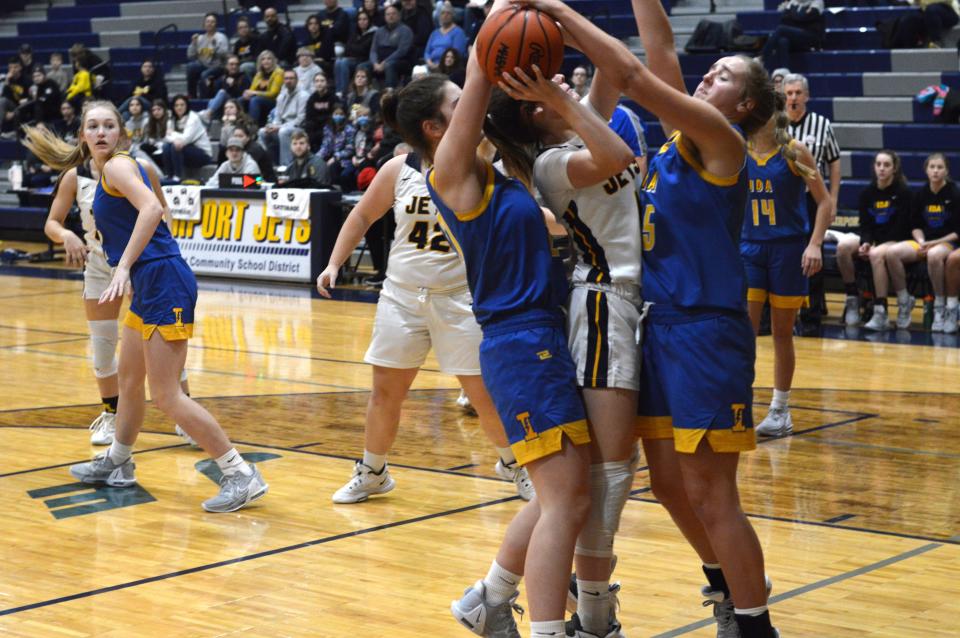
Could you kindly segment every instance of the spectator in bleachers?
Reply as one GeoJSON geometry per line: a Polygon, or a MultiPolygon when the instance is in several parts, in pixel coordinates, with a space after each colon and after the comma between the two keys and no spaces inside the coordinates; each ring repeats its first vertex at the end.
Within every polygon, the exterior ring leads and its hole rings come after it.
{"type": "Polygon", "coordinates": [[[322,43],[318,62],[329,76],[333,71],[334,62],[337,56],[336,49],[337,45],[345,46],[351,31],[351,22],[350,17],[344,10],[339,7],[338,0],[324,0],[325,9],[319,14],[322,38],[322,43]]]}
{"type": "Polygon", "coordinates": [[[6,74],[3,79],[3,87],[0,93],[0,130],[7,132],[13,132],[15,137],[16,125],[15,118],[17,109],[28,101],[29,79],[23,78],[22,67],[19,57],[14,56],[9,60],[6,74]]]}
{"type": "Polygon", "coordinates": [[[63,55],[60,53],[51,53],[49,66],[47,70],[47,77],[57,82],[61,92],[65,92],[70,85],[72,78],[72,74],[71,70],[63,65],[63,55]]]}
{"type": "MultiPolygon", "coordinates": [[[[958,320],[960,320],[960,249],[951,251],[946,263],[946,306],[944,320],[944,334],[954,334],[958,332],[958,320]]],[[[955,222],[955,229],[960,233],[960,218],[955,222]]]]}
{"type": "Polygon", "coordinates": [[[452,5],[447,1],[442,4],[440,11],[440,24],[430,35],[424,53],[424,59],[429,71],[436,71],[440,65],[443,56],[448,49],[453,48],[465,57],[468,44],[466,33],[454,21],[454,14],[452,5]]]}
{"type": "MultiPolygon", "coordinates": [[[[149,117],[145,131],[144,139],[141,143],[141,147],[154,161],[162,162],[162,154],[164,141],[171,126],[169,112],[166,101],[161,99],[155,99],[150,105],[149,117]]],[[[158,174],[163,172],[159,170],[158,174]]]]}
{"type": "Polygon", "coordinates": [[[37,65],[33,58],[32,46],[28,43],[22,43],[19,48],[19,52],[18,56],[20,60],[24,77],[31,78],[34,70],[37,65]]]}
{"type": "MultiPolygon", "coordinates": [[[[809,88],[807,79],[802,74],[789,74],[783,80],[789,123],[789,131],[792,137],[805,145],[814,157],[817,167],[828,186],[831,199],[836,210],[841,183],[840,150],[830,120],[820,114],[808,112],[809,88]]],[[[826,306],[823,275],[822,271],[809,278],[809,307],[800,310],[801,323],[808,332],[819,327],[822,318],[826,313],[826,306]]],[[[817,206],[811,195],[807,192],[807,209],[810,216],[809,228],[814,229],[817,206]]]]}
{"type": "Polygon", "coordinates": [[[328,166],[319,155],[311,154],[309,138],[306,132],[298,130],[292,135],[290,145],[291,162],[286,166],[285,176],[280,180],[280,184],[290,187],[309,188],[329,188],[332,184],[328,166]]]}
{"type": "Polygon", "coordinates": [[[768,38],[761,52],[761,56],[767,68],[787,67],[789,63],[789,53],[794,52],[803,52],[822,48],[825,33],[824,0],[786,0],[779,5],[778,9],[781,13],[779,25],[768,38]]]}
{"type": "Polygon", "coordinates": [[[279,165],[286,165],[291,161],[290,154],[290,140],[294,131],[302,128],[308,97],[297,86],[297,73],[293,70],[286,70],[283,76],[283,88],[278,96],[275,108],[271,111],[266,124],[259,132],[259,140],[262,146],[268,150],[275,161],[279,158],[279,165]]]}
{"type": "MultiPolygon", "coordinates": [[[[394,3],[400,10],[400,16],[403,23],[410,28],[413,34],[413,41],[414,59],[422,57],[425,48],[433,29],[433,20],[430,10],[419,5],[417,0],[400,0],[394,3]]],[[[385,9],[386,26],[390,26],[386,15],[389,5],[385,9]]]]}
{"type": "Polygon", "coordinates": [[[249,154],[244,151],[243,144],[240,138],[235,136],[228,139],[225,145],[226,160],[222,162],[206,182],[206,186],[215,188],[219,187],[219,174],[255,175],[261,174],[258,165],[249,154]]]}
{"type": "Polygon", "coordinates": [[[928,275],[934,292],[934,317],[932,331],[942,333],[944,326],[945,300],[945,269],[947,257],[959,245],[960,237],[957,232],[957,224],[960,219],[960,190],[950,178],[946,157],[941,153],[934,153],[925,158],[924,167],[928,183],[913,194],[909,227],[913,238],[899,243],[889,249],[886,256],[886,262],[892,285],[899,301],[898,327],[904,328],[909,326],[909,317],[915,301],[908,291],[905,265],[926,259],[928,275]]]}
{"type": "Polygon", "coordinates": [[[447,75],[450,80],[462,88],[465,81],[465,57],[460,54],[455,48],[449,48],[444,52],[439,65],[435,71],[447,75]]]}
{"type": "Polygon", "coordinates": [[[312,49],[305,47],[301,47],[298,51],[298,64],[295,68],[299,90],[309,94],[313,89],[313,82],[316,75],[324,73],[324,71],[315,63],[312,49]]]}
{"type": "Polygon", "coordinates": [[[281,23],[276,8],[268,7],[262,12],[266,28],[259,38],[260,51],[272,51],[279,62],[288,67],[293,66],[297,47],[294,35],[288,26],[281,23]]]}
{"type": "MultiPolygon", "coordinates": [[[[150,119],[140,100],[131,100],[129,107],[129,117],[124,124],[130,143],[129,153],[136,159],[147,162],[151,165],[157,175],[162,173],[154,160],[154,156],[143,146],[147,141],[147,129],[150,119]]],[[[156,146],[151,148],[156,151],[156,146]]]]}
{"type": "Polygon", "coordinates": [[[86,66],[87,62],[87,58],[79,58],[74,61],[74,75],[73,80],[65,95],[66,99],[72,103],[77,111],[81,111],[82,103],[93,95],[93,79],[89,70],[86,66]]]}
{"type": "Polygon", "coordinates": [[[571,73],[570,82],[570,86],[577,94],[581,98],[585,97],[589,92],[590,88],[590,75],[587,69],[583,66],[576,66],[571,73]]]}
{"type": "Polygon", "coordinates": [[[353,77],[344,100],[345,106],[348,111],[355,105],[359,104],[369,109],[371,113],[379,114],[380,94],[372,85],[370,71],[368,67],[364,66],[358,66],[354,73],[353,77]]]}
{"type": "Polygon", "coordinates": [[[363,0],[362,2],[361,11],[365,12],[370,17],[372,25],[376,27],[381,27],[385,25],[385,21],[382,8],[377,0],[363,0]]]}
{"type": "Polygon", "coordinates": [[[314,78],[313,86],[314,90],[308,97],[304,119],[303,127],[308,133],[312,150],[318,150],[323,139],[323,131],[328,122],[333,111],[334,106],[337,102],[337,96],[330,86],[326,77],[323,73],[319,73],[314,78]]]}
{"type": "Polygon", "coordinates": [[[60,113],[61,117],[53,123],[51,130],[67,142],[71,144],[75,144],[77,140],[80,122],[75,109],[69,101],[64,101],[60,106],[60,113]]]}
{"type": "Polygon", "coordinates": [[[225,74],[217,80],[217,91],[213,98],[209,101],[206,109],[201,112],[201,119],[207,122],[218,116],[225,103],[232,98],[241,100],[245,91],[250,88],[250,81],[246,74],[241,71],[241,65],[239,57],[235,55],[230,55],[227,60],[225,74]]]}
{"type": "Polygon", "coordinates": [[[370,14],[361,9],[357,14],[355,27],[351,29],[344,51],[344,55],[336,59],[334,69],[335,88],[338,94],[342,95],[346,93],[351,77],[358,64],[365,63],[369,60],[372,43],[377,26],[373,24],[370,14]]]}
{"type": "Polygon", "coordinates": [[[271,50],[262,50],[258,57],[258,69],[249,89],[243,91],[243,98],[249,101],[248,111],[252,119],[256,122],[258,126],[263,124],[268,114],[276,104],[276,99],[279,94],[283,84],[283,73],[278,66],[278,59],[271,50]]]}
{"type": "Polygon", "coordinates": [[[354,129],[352,144],[353,151],[349,164],[344,164],[338,179],[339,184],[344,192],[352,191],[357,189],[357,177],[364,168],[374,166],[375,157],[373,150],[375,144],[374,133],[376,128],[374,119],[371,115],[370,109],[359,104],[352,107],[350,119],[354,129]]]}
{"type": "Polygon", "coordinates": [[[330,176],[333,183],[340,183],[341,175],[352,166],[353,148],[353,142],[356,132],[353,125],[349,122],[343,105],[337,104],[334,108],[330,121],[324,129],[323,141],[317,154],[327,163],[330,170],[330,176]]]}
{"type": "Polygon", "coordinates": [[[234,137],[235,132],[238,128],[242,128],[246,131],[252,131],[256,129],[256,126],[246,113],[245,113],[239,100],[233,99],[228,99],[223,106],[223,113],[221,119],[220,141],[218,153],[217,164],[221,163],[226,160],[226,145],[230,138],[234,137]]]}
{"type": "Polygon", "coordinates": [[[954,0],[914,0],[915,4],[921,8],[927,44],[932,47],[943,47],[943,35],[959,23],[960,19],[955,9],[954,0]]]}
{"type": "Polygon", "coordinates": [[[76,43],[70,47],[69,52],[71,64],[76,74],[77,62],[81,61],[86,69],[90,72],[92,76],[99,76],[99,78],[91,77],[91,84],[96,84],[101,82],[110,78],[110,67],[100,57],[91,51],[83,43],[76,43]]]}
{"type": "Polygon", "coordinates": [[[440,14],[445,5],[449,5],[453,12],[453,18],[455,22],[463,28],[466,34],[466,27],[465,22],[468,0],[442,0],[435,3],[433,14],[433,20],[435,25],[440,25],[440,14]]]}
{"type": "Polygon", "coordinates": [[[377,29],[373,37],[369,60],[373,67],[374,74],[379,77],[383,76],[386,87],[391,88],[399,87],[402,76],[410,72],[414,57],[414,33],[408,26],[401,21],[399,8],[395,5],[389,5],[384,11],[385,25],[377,29]]]}
{"type": "Polygon", "coordinates": [[[312,14],[305,20],[306,40],[301,44],[301,48],[305,47],[310,49],[313,53],[315,59],[322,59],[321,51],[323,47],[323,35],[320,22],[320,17],[316,14],[312,14]]]}
{"type": "Polygon", "coordinates": [[[154,61],[148,58],[143,61],[140,68],[141,77],[134,84],[130,94],[119,107],[121,114],[127,114],[129,107],[129,103],[133,100],[140,101],[145,111],[155,99],[167,100],[168,96],[166,84],[158,70],[154,61]]]}
{"type": "Polygon", "coordinates": [[[205,32],[198,34],[193,34],[187,50],[187,57],[189,61],[186,68],[188,93],[190,97],[208,98],[212,95],[213,83],[215,79],[222,75],[226,59],[230,51],[229,42],[225,35],[217,30],[217,16],[213,13],[208,13],[204,16],[203,27],[205,32]]]}
{"type": "Polygon", "coordinates": [[[790,69],[783,67],[775,69],[771,72],[771,78],[775,90],[780,93],[784,93],[783,83],[786,76],[790,74],[790,69]]]}
{"type": "Polygon", "coordinates": [[[50,124],[58,118],[60,105],[63,97],[59,87],[56,82],[47,78],[46,73],[41,65],[36,65],[32,74],[33,83],[28,90],[29,101],[21,107],[25,111],[20,118],[21,123],[45,123],[50,124]]]}
{"type": "Polygon", "coordinates": [[[471,0],[468,4],[466,16],[467,26],[467,31],[470,41],[470,45],[472,46],[479,31],[492,8],[494,0],[471,0]]]}
{"type": "Polygon", "coordinates": [[[26,154],[25,164],[26,170],[24,177],[24,183],[29,188],[39,188],[51,185],[56,181],[57,173],[54,169],[44,163],[33,153],[28,151],[26,154]]]}
{"type": "Polygon", "coordinates": [[[163,146],[163,166],[166,177],[183,180],[186,168],[196,168],[212,163],[211,153],[212,149],[206,129],[199,115],[189,109],[189,99],[184,95],[176,95],[172,101],[172,111],[171,126],[167,131],[163,146]]]}
{"type": "Polygon", "coordinates": [[[277,178],[273,162],[265,149],[253,139],[250,130],[238,126],[234,132],[234,136],[240,140],[244,147],[245,152],[252,157],[259,167],[259,172],[266,182],[276,183],[277,178]]]}
{"type": "Polygon", "coordinates": [[[237,20],[236,27],[236,37],[234,41],[232,50],[234,55],[239,59],[241,71],[247,75],[248,79],[252,79],[256,71],[256,61],[260,51],[259,35],[251,26],[250,20],[246,17],[242,17],[237,20]]]}
{"type": "Polygon", "coordinates": [[[874,177],[871,182],[861,193],[859,199],[859,221],[860,245],[858,253],[861,258],[869,259],[872,269],[875,298],[873,317],[863,326],[869,330],[886,330],[888,326],[887,297],[889,290],[889,280],[886,261],[887,251],[897,243],[909,237],[909,222],[911,211],[911,194],[903,174],[899,156],[893,151],[884,149],[876,154],[874,162],[874,177]]]}

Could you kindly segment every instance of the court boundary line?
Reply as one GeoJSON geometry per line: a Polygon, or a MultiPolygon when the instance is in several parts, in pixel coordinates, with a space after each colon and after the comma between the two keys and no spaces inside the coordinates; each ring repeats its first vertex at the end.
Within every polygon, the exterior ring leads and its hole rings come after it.
{"type": "Polygon", "coordinates": [[[15,344],[0,346],[0,350],[20,348],[26,348],[36,346],[49,345],[63,343],[68,343],[82,341],[87,341],[89,337],[79,337],[72,337],[56,340],[41,342],[37,342],[21,344],[15,344]]]}
{"type": "Polygon", "coordinates": [[[241,563],[330,543],[336,541],[443,517],[454,515],[516,500],[520,497],[515,495],[474,504],[424,515],[342,533],[233,558],[113,585],[19,606],[7,609],[0,609],[0,617],[64,603],[161,581],[241,563]]]}
{"type": "MultiPolygon", "coordinates": [[[[76,461],[72,461],[43,467],[39,468],[35,468],[0,474],[0,479],[20,475],[67,467],[79,463],[83,463],[91,460],[89,458],[76,461]]],[[[141,454],[183,447],[186,447],[190,444],[184,443],[148,448],[141,450],[133,451],[132,454],[141,454]]]]}
{"type": "MultiPolygon", "coordinates": [[[[921,555],[944,546],[938,542],[932,542],[873,563],[801,586],[770,598],[769,604],[773,604],[845,581],[921,555]]],[[[701,628],[711,626],[716,622],[714,618],[709,618],[682,626],[654,636],[652,638],[674,638],[701,628]]]]}
{"type": "Polygon", "coordinates": [[[8,295],[0,296],[0,300],[11,299],[18,299],[30,297],[48,296],[70,294],[75,294],[79,290],[76,288],[68,290],[51,291],[40,293],[32,293],[8,295]]]}
{"type": "Polygon", "coordinates": [[[825,444],[840,447],[847,447],[871,450],[875,450],[879,452],[888,452],[898,454],[928,456],[952,459],[960,459],[960,454],[927,450],[919,450],[889,446],[884,446],[853,441],[823,439],[819,438],[805,439],[805,441],[825,444]]]}

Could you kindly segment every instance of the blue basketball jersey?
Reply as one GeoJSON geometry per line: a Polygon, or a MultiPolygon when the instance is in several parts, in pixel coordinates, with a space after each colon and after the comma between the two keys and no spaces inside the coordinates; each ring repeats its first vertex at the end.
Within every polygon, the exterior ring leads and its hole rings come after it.
{"type": "MultiPolygon", "coordinates": [[[[757,242],[792,239],[806,237],[809,227],[806,200],[806,184],[793,162],[786,158],[783,152],[785,147],[781,147],[764,158],[748,152],[747,161],[747,173],[749,181],[749,195],[744,218],[742,240],[757,242]]],[[[790,144],[797,143],[791,139],[790,144]]]]}
{"type": "Polygon", "coordinates": [[[683,308],[714,308],[742,311],[746,310],[746,278],[739,250],[739,244],[747,193],[747,173],[745,169],[730,177],[719,177],[708,173],[683,144],[681,135],[678,130],[651,161],[642,191],[643,203],[642,231],[643,257],[642,289],[646,301],[683,308]]]}
{"type": "MultiPolygon", "coordinates": [[[[138,215],[138,210],[120,193],[111,188],[102,175],[96,190],[93,205],[93,212],[97,229],[108,263],[112,266],[116,266],[131,237],[138,215]]],[[[162,220],[154,231],[153,236],[135,263],[140,263],[164,257],[180,255],[179,246],[171,235],[166,224],[162,220]]],[[[125,157],[135,163],[147,188],[152,188],[149,178],[144,168],[125,152],[115,155],[125,157]]]]}
{"type": "Polygon", "coordinates": [[[468,282],[473,298],[473,310],[481,327],[531,311],[559,313],[567,293],[567,285],[561,262],[554,253],[540,206],[520,181],[506,177],[487,164],[487,175],[483,200],[471,211],[455,212],[446,205],[435,190],[433,169],[429,172],[427,184],[431,198],[438,211],[437,218],[455,249],[464,260],[468,282]]]}

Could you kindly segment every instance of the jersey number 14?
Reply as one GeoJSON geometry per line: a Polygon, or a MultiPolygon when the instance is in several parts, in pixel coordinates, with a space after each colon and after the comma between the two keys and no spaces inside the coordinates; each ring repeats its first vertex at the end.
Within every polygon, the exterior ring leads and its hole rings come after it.
{"type": "Polygon", "coordinates": [[[760,225],[760,215],[768,217],[769,226],[776,226],[775,200],[771,199],[751,199],[753,224],[755,227],[760,225]]]}

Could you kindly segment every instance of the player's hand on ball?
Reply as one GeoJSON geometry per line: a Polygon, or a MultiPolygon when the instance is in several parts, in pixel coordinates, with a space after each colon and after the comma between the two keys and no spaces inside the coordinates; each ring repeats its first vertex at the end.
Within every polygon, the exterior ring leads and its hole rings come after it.
{"type": "Polygon", "coordinates": [[[533,74],[532,78],[519,67],[515,67],[512,75],[503,72],[499,87],[513,99],[536,102],[544,102],[563,97],[565,95],[562,88],[549,79],[545,78],[537,65],[533,65],[533,74]]]}

